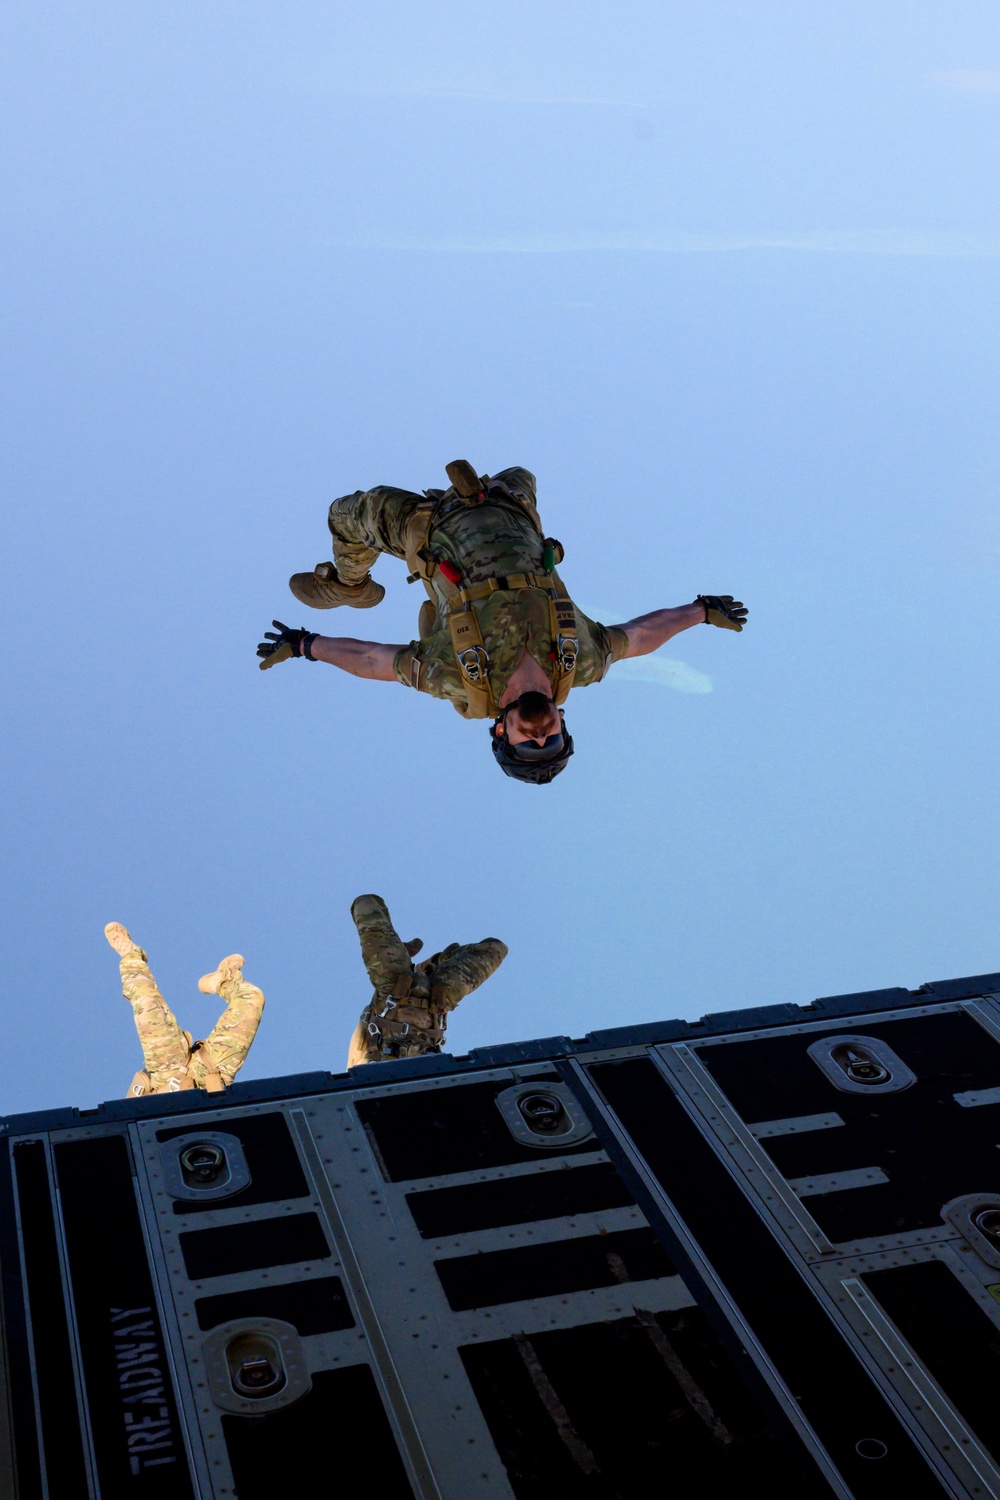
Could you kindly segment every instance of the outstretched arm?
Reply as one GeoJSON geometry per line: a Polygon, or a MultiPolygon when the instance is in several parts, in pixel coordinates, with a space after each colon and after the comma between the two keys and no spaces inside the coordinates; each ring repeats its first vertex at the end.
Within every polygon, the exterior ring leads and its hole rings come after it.
{"type": "Polygon", "coordinates": [[[706,621],[706,606],[698,600],[690,604],[673,608],[660,609],[638,617],[615,627],[624,631],[628,638],[628,647],[625,658],[637,657],[654,652],[674,636],[682,631],[706,621]]]}
{"type": "Polygon", "coordinates": [[[266,669],[293,657],[306,656],[315,661],[324,661],[358,677],[387,681],[396,681],[393,665],[395,657],[403,647],[347,638],[333,638],[286,626],[275,619],[276,632],[267,632],[257,649],[261,669],[266,669]]]}
{"type": "Polygon", "coordinates": [[[707,623],[720,628],[741,632],[746,622],[748,611],[742,603],[731,596],[699,595],[693,604],[651,612],[617,627],[625,632],[628,639],[628,647],[624,657],[635,657],[651,653],[675,635],[695,624],[707,623]]]}
{"type": "Polygon", "coordinates": [[[384,681],[395,681],[394,660],[402,646],[353,639],[316,636],[312,642],[312,655],[314,660],[326,662],[358,677],[384,681]]]}

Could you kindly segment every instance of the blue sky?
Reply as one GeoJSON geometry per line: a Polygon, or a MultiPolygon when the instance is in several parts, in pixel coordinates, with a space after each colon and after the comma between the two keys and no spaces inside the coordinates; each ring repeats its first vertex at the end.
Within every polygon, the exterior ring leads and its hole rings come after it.
{"type": "MultiPolygon", "coordinates": [[[[340,1066],[367,988],[348,911],[354,894],[383,893],[403,934],[441,944],[498,935],[512,950],[501,972],[453,1018],[451,1049],[998,969],[996,620],[999,565],[1000,18],[987,4],[380,3],[55,4],[10,4],[3,15],[2,213],[6,650],[4,654],[3,1112],[122,1095],[140,1056],[103,923],[120,919],[143,945],[183,1025],[204,1036],[217,1014],[194,981],[236,948],[269,1004],[245,1078],[340,1066]],[[745,634],[691,630],[648,666],[572,696],[576,759],[551,789],[516,786],[492,768],[485,732],[427,698],[302,663],[259,674],[253,648],[272,617],[303,623],[285,579],[328,554],[324,510],[334,496],[379,482],[430,487],[459,454],[489,471],[520,462],[536,472],[545,524],[567,547],[563,574],[582,608],[607,620],[725,590],[751,606],[745,634]]],[[[380,561],[384,605],[335,620],[345,632],[409,641],[418,604],[400,563],[380,561]]]]}

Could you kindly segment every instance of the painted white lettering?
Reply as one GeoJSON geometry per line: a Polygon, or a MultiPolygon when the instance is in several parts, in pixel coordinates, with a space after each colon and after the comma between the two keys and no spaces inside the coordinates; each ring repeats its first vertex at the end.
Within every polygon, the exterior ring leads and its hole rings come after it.
{"type": "Polygon", "coordinates": [[[138,1420],[132,1412],[125,1412],[124,1419],[126,1426],[132,1429],[145,1428],[160,1423],[161,1425],[169,1421],[169,1415],[166,1405],[160,1405],[158,1417],[146,1416],[138,1420]]]}
{"type": "Polygon", "coordinates": [[[162,1372],[158,1366],[137,1365],[119,1372],[119,1385],[123,1390],[138,1387],[147,1386],[155,1382],[162,1383],[162,1372]]]}
{"type": "Polygon", "coordinates": [[[128,1436],[128,1451],[167,1448],[171,1446],[169,1427],[159,1423],[156,1429],[149,1432],[130,1432],[128,1436]]]}
{"type": "Polygon", "coordinates": [[[166,1393],[162,1380],[157,1380],[155,1384],[139,1389],[132,1394],[122,1396],[122,1404],[126,1407],[155,1405],[162,1402],[166,1399],[166,1393]]]}
{"type": "Polygon", "coordinates": [[[143,1343],[120,1346],[116,1349],[116,1358],[119,1368],[126,1366],[158,1360],[158,1348],[154,1342],[143,1343]]]}

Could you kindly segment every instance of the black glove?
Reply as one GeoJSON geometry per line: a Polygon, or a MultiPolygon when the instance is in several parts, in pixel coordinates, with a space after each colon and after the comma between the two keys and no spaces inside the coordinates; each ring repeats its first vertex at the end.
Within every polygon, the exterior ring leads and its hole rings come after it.
{"type": "Polygon", "coordinates": [[[264,640],[257,646],[257,655],[263,659],[258,663],[262,671],[290,658],[304,655],[310,660],[314,659],[311,654],[311,646],[317,634],[308,632],[304,628],[294,629],[275,619],[273,624],[280,633],[266,632],[264,640]]]}
{"type": "Polygon", "coordinates": [[[722,628],[741,632],[747,619],[748,611],[741,601],[734,600],[733,596],[721,596],[699,595],[696,600],[706,607],[706,623],[722,628]]]}

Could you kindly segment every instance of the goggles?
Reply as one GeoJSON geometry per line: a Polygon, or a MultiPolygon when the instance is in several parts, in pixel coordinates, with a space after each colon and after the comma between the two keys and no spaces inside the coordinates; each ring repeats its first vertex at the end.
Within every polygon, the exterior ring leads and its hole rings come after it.
{"type": "Polygon", "coordinates": [[[508,744],[508,751],[516,759],[527,762],[534,762],[547,760],[553,758],[561,753],[565,744],[565,736],[563,732],[547,736],[542,745],[530,740],[514,745],[508,744]]]}

